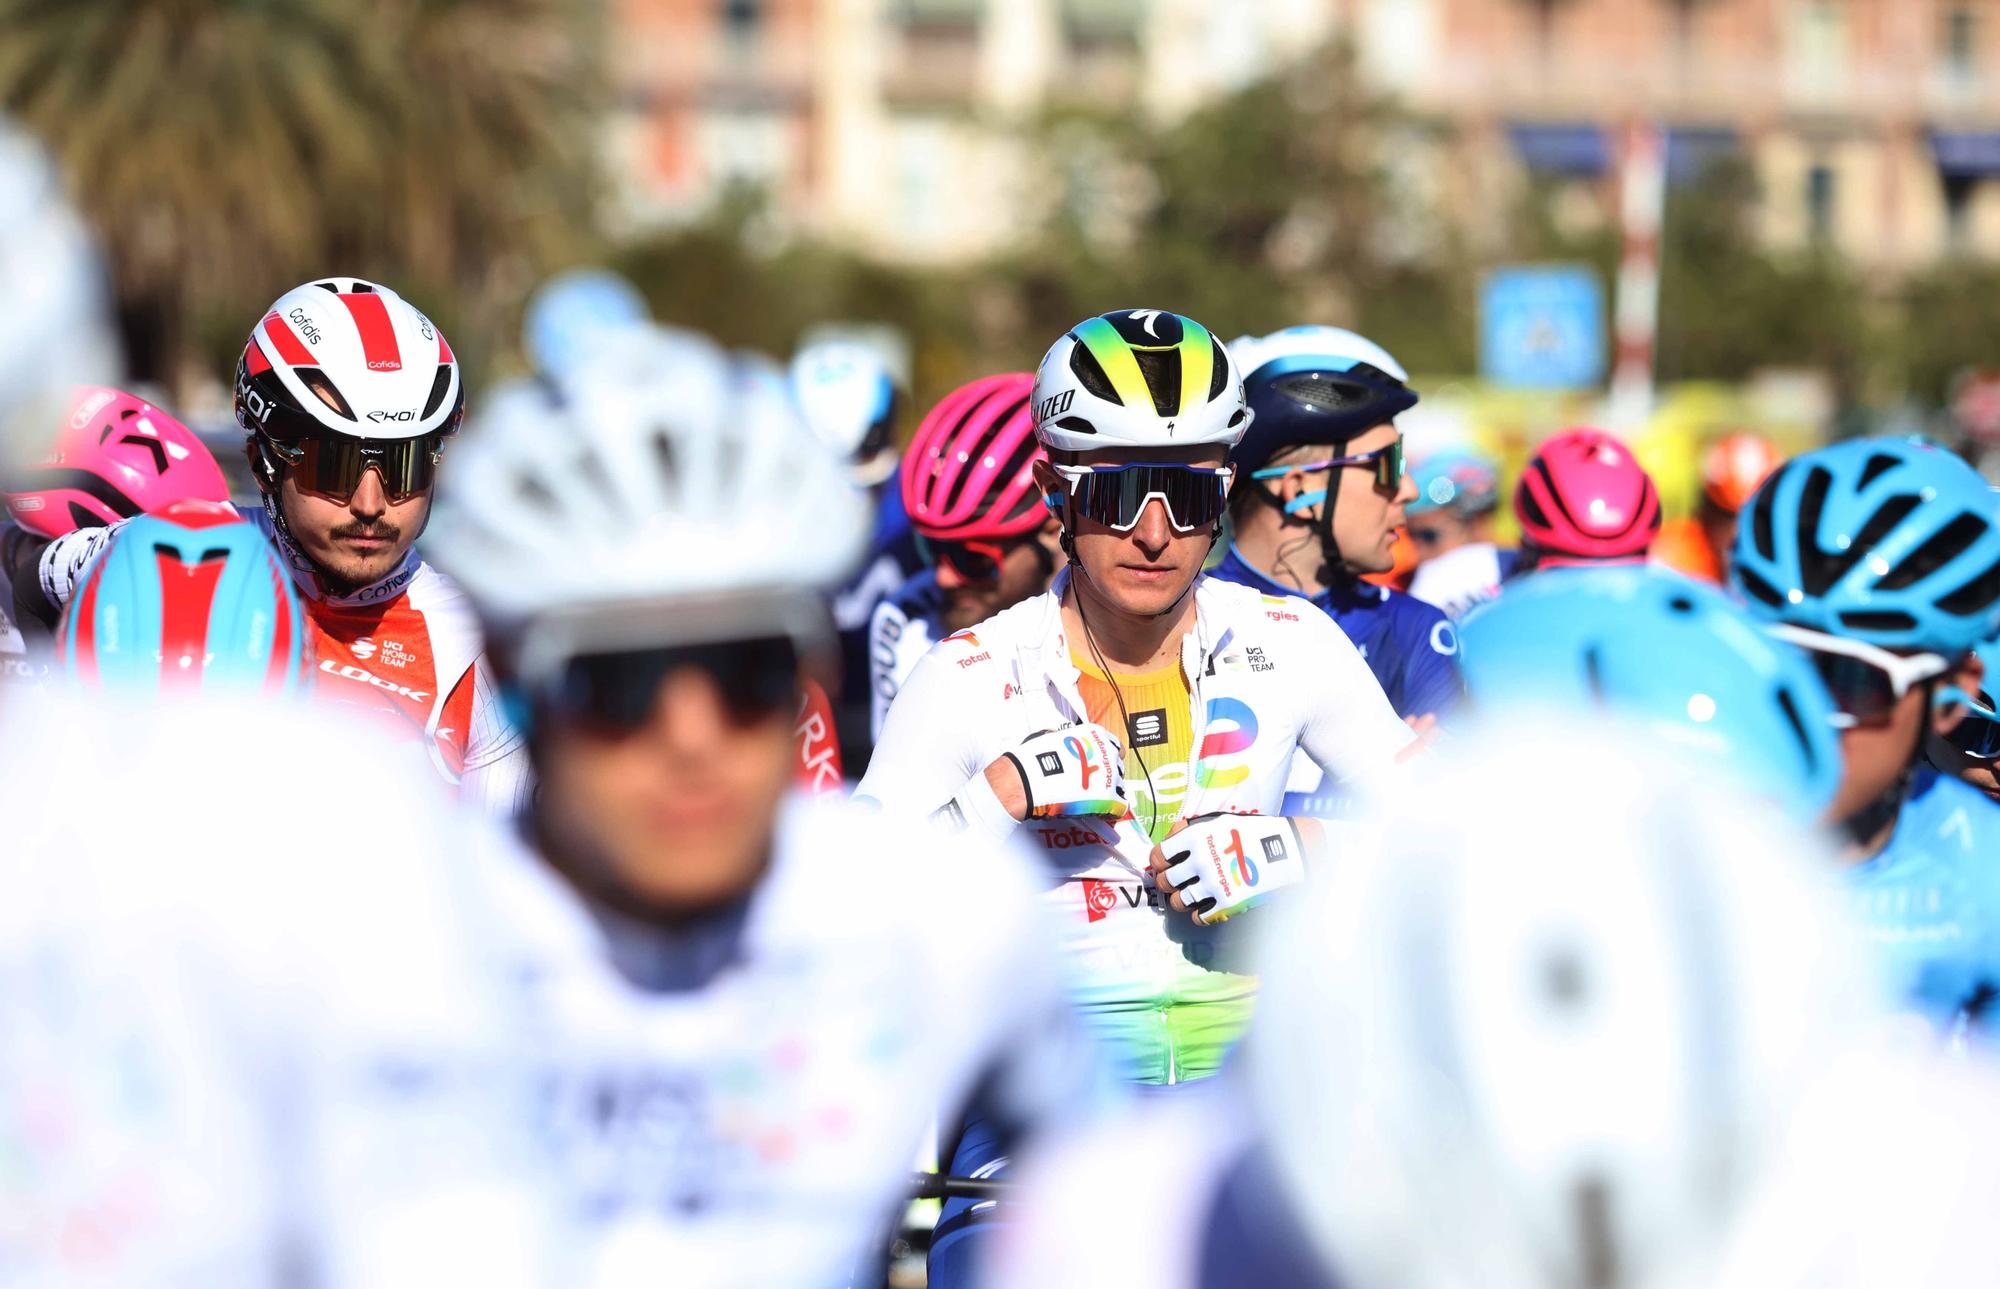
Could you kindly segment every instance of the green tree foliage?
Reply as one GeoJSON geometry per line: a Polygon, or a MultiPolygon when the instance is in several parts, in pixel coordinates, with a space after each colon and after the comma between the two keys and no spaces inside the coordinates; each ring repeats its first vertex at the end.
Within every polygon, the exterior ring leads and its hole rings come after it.
{"type": "Polygon", "coordinates": [[[1942,406],[1949,400],[1953,380],[1962,370],[2000,367],[2000,266],[1958,260],[1945,263],[1906,282],[1900,294],[1896,352],[1910,395],[1926,406],[1942,406]]]}
{"type": "Polygon", "coordinates": [[[259,307],[300,279],[333,271],[380,278],[404,291],[478,350],[497,300],[526,289],[540,261],[572,245],[595,195],[587,133],[595,122],[597,5],[538,0],[0,0],[0,104],[51,144],[103,240],[113,269],[137,376],[174,382],[196,361],[222,368],[259,307]]]}

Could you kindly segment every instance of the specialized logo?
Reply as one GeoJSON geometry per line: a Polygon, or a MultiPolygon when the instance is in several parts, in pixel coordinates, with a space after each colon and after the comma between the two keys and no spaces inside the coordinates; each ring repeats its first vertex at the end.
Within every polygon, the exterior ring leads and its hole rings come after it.
{"type": "Polygon", "coordinates": [[[1061,415],[1069,410],[1074,400],[1074,389],[1062,391],[1043,400],[1035,406],[1035,417],[1036,421],[1045,421],[1061,415]]]}
{"type": "Polygon", "coordinates": [[[1258,723],[1256,715],[1247,704],[1233,697],[1219,696],[1209,700],[1206,711],[1205,730],[1199,753],[1200,764],[1197,773],[1197,785],[1204,789],[1234,786],[1250,777],[1249,765],[1241,763],[1224,765],[1212,763],[1225,758],[1235,758],[1249,749],[1257,739],[1258,723]]]}
{"type": "Polygon", "coordinates": [[[1064,738],[1064,746],[1078,762],[1080,774],[1080,787],[1085,790],[1089,788],[1094,775],[1103,771],[1103,766],[1092,759],[1089,748],[1083,739],[1075,735],[1069,735],[1064,738]]]}
{"type": "Polygon", "coordinates": [[[1132,747],[1148,747],[1163,744],[1169,740],[1166,708],[1155,708],[1133,714],[1128,723],[1128,738],[1132,747]]]}

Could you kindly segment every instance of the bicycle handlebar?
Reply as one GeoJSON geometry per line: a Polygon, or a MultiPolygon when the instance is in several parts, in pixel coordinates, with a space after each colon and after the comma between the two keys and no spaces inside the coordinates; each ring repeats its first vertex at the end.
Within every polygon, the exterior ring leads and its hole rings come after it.
{"type": "Polygon", "coordinates": [[[1008,1182],[928,1173],[916,1173],[912,1179],[910,1197],[917,1200],[936,1199],[1009,1200],[1016,1196],[1015,1186],[1008,1182]]]}

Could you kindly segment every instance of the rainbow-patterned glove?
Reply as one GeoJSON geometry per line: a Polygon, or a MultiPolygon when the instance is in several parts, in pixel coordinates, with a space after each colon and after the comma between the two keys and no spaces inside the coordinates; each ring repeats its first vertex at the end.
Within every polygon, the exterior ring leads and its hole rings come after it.
{"type": "Polygon", "coordinates": [[[1128,808],[1123,781],[1123,749],[1116,737],[1100,725],[1084,722],[1038,732],[1004,754],[1019,773],[1026,790],[1029,817],[1088,816],[1123,817],[1128,808]]]}
{"type": "Polygon", "coordinates": [[[1161,889],[1178,895],[1199,924],[1216,924],[1261,902],[1272,891],[1305,880],[1304,846],[1296,825],[1286,817],[1244,814],[1216,813],[1194,817],[1183,829],[1161,843],[1161,855],[1169,863],[1158,875],[1161,889]]]}

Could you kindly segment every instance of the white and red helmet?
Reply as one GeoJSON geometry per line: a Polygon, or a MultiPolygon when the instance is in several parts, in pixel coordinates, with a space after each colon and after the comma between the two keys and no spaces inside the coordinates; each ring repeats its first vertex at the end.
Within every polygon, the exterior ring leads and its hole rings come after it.
{"type": "Polygon", "coordinates": [[[454,433],[462,417],[464,400],[460,366],[441,332],[424,315],[388,288],[357,278],[327,278],[297,287],[281,296],[252,331],[239,364],[235,394],[236,419],[248,431],[286,442],[328,433],[373,440],[401,440],[454,433]]]}

